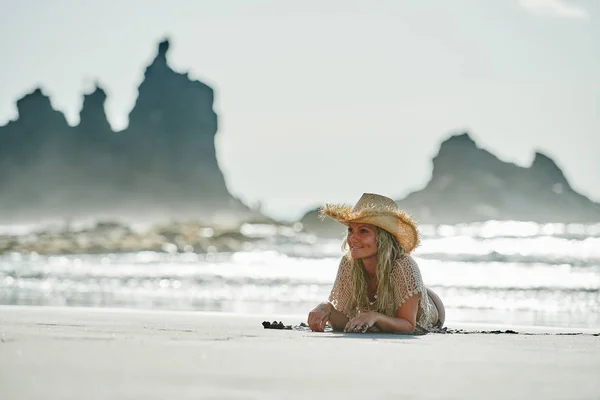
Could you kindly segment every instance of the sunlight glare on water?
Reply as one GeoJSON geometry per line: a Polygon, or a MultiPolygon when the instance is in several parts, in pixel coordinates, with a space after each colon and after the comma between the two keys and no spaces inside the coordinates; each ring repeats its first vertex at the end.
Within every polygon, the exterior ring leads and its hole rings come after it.
{"type": "MultiPolygon", "coordinates": [[[[326,301],[337,271],[341,250],[341,240],[320,239],[292,228],[247,225],[244,233],[255,238],[249,250],[229,253],[160,252],[144,251],[138,253],[48,256],[10,253],[0,256],[0,304],[35,304],[154,308],[244,312],[272,312],[304,314],[321,301],[326,301]]],[[[434,227],[424,225],[422,245],[412,254],[420,267],[425,284],[437,292],[446,305],[450,319],[486,322],[513,321],[526,324],[600,327],[600,226],[490,222],[481,224],[434,227]]]]}

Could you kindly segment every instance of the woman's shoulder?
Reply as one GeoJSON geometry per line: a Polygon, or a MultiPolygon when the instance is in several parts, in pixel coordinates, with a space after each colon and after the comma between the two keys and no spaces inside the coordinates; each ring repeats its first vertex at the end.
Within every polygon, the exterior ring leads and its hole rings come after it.
{"type": "Polygon", "coordinates": [[[396,259],[393,269],[395,271],[401,271],[406,272],[411,271],[409,272],[419,271],[419,267],[417,263],[412,256],[408,254],[404,254],[396,259]]]}
{"type": "Polygon", "coordinates": [[[417,266],[418,268],[418,265],[414,259],[410,254],[404,254],[396,259],[395,264],[395,266],[417,266]]]}
{"type": "Polygon", "coordinates": [[[407,285],[417,291],[422,291],[424,287],[422,275],[418,265],[414,259],[409,254],[401,256],[397,259],[391,273],[392,278],[397,282],[401,282],[403,285],[407,285]]]}
{"type": "Polygon", "coordinates": [[[343,255],[340,259],[338,268],[340,269],[347,270],[351,267],[351,263],[349,258],[347,255],[343,255]]]}

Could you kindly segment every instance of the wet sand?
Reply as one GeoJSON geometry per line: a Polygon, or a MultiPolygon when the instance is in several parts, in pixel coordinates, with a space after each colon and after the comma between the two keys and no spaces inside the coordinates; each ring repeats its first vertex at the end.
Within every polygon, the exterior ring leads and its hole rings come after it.
{"type": "MultiPolygon", "coordinates": [[[[38,399],[291,399],[319,398],[436,399],[600,399],[600,338],[591,331],[574,335],[575,330],[517,329],[521,334],[430,334],[423,336],[368,334],[313,333],[303,328],[288,330],[264,329],[261,322],[275,320],[297,327],[303,320],[302,316],[237,316],[215,313],[9,306],[0,306],[0,398],[9,400],[38,399]]],[[[481,327],[449,324],[451,328],[468,332],[497,330],[504,331],[506,327],[481,327]]]]}

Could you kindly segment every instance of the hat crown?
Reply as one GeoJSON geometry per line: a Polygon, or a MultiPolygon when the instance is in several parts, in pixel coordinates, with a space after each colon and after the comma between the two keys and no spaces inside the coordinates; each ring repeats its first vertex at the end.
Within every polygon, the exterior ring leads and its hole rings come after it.
{"type": "Polygon", "coordinates": [[[398,210],[398,206],[396,202],[390,198],[381,195],[370,193],[363,193],[363,194],[352,210],[352,212],[358,212],[364,209],[382,211],[394,211],[398,210]]]}

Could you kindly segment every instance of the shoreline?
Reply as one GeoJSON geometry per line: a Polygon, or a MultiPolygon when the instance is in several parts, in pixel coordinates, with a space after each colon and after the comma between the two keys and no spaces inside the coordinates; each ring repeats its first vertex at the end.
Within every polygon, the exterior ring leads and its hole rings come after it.
{"type": "MultiPolygon", "coordinates": [[[[72,314],[79,313],[120,314],[160,316],[200,318],[204,317],[225,318],[237,318],[244,322],[255,321],[256,325],[260,327],[263,321],[281,321],[286,325],[296,326],[306,322],[307,314],[286,314],[276,313],[272,314],[260,313],[240,313],[225,311],[204,311],[139,308],[117,307],[71,306],[21,305],[0,305],[0,317],[4,311],[12,313],[23,311],[27,313],[50,312],[72,314]]],[[[527,325],[480,322],[449,321],[443,326],[449,330],[459,330],[468,333],[484,333],[490,331],[515,331],[520,334],[541,335],[600,335],[600,327],[592,328],[572,327],[527,325]]]]}

